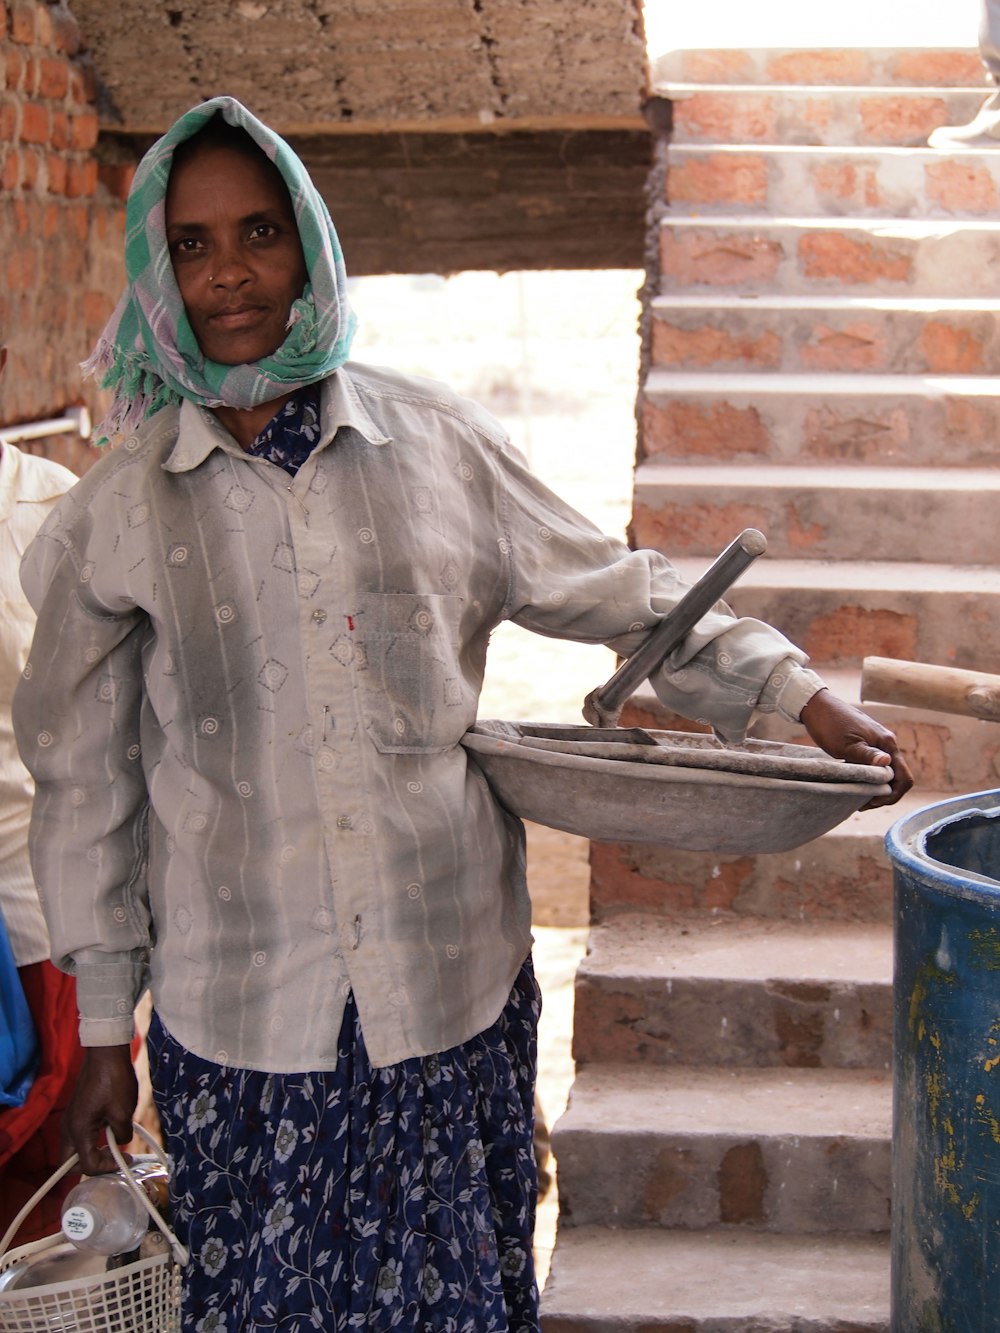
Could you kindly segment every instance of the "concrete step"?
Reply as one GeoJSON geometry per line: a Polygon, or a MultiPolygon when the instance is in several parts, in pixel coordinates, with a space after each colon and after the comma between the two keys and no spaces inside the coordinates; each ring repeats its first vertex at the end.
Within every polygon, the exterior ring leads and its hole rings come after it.
{"type": "Polygon", "coordinates": [[[713,143],[777,143],[807,145],[925,146],[929,134],[940,125],[963,125],[972,119],[984,100],[983,87],[907,87],[768,85],[666,83],[656,85],[653,93],[672,102],[672,144],[713,143]]]}
{"type": "Polygon", "coordinates": [[[882,925],[825,923],[821,926],[785,922],[720,919],[700,926],[670,923],[650,914],[615,917],[592,928],[588,953],[578,970],[575,990],[574,1056],[580,1066],[597,1062],[738,1067],[786,1066],[791,1067],[888,1068],[891,1052],[892,931],[882,925]]]}
{"type": "Polygon", "coordinates": [[[816,147],[793,145],[675,145],[669,147],[665,195],[673,214],[692,215],[737,211],[772,216],[839,216],[885,218],[995,219],[1000,202],[1000,156],[990,149],[944,151],[925,148],[816,147]]]}
{"type": "Polygon", "coordinates": [[[1000,374],[1000,298],[943,301],[939,298],[815,295],[755,295],[717,293],[661,296],[652,301],[652,357],[654,364],[676,371],[736,372],[945,374],[1000,374]]]}
{"type": "Polygon", "coordinates": [[[673,294],[722,290],[759,297],[771,294],[805,295],[904,296],[938,299],[946,309],[960,298],[986,301],[1000,297],[1000,222],[989,219],[965,220],[870,219],[858,217],[810,218],[792,214],[775,218],[727,215],[688,217],[669,211],[660,223],[659,242],[661,279],[673,294]]]}
{"type": "Polygon", "coordinates": [[[793,559],[850,559],[858,553],[858,533],[864,533],[864,548],[867,559],[1000,565],[1000,469],[850,467],[846,466],[705,466],[646,462],[636,470],[631,531],[638,545],[668,550],[672,556],[713,556],[741,529],[752,526],[767,534],[770,557],[793,559]]]}
{"type": "Polygon", "coordinates": [[[891,1180],[892,1076],[888,1071],[801,1069],[678,1069],[595,1064],[582,1070],[573,1085],[569,1108],[551,1132],[557,1162],[561,1227],[596,1225],[701,1228],[732,1224],[785,1233],[872,1232],[888,1231],[891,1180]]]}
{"type": "MultiPolygon", "coordinates": [[[[835,695],[858,705],[896,733],[915,777],[915,798],[923,805],[964,793],[993,789],[1000,784],[1000,724],[933,710],[897,706],[861,700],[860,665],[847,669],[813,662],[835,695]]],[[[800,859],[807,850],[811,857],[831,856],[830,877],[840,873],[850,879],[848,854],[823,850],[826,843],[847,837],[856,846],[857,856],[863,859],[871,852],[878,855],[882,833],[874,812],[857,813],[821,839],[790,855],[800,859]]],[[[662,730],[704,730],[662,707],[648,683],[639,688],[627,702],[622,713],[622,726],[644,726],[662,730]]],[[[751,731],[757,738],[812,745],[808,735],[773,714],[758,716],[751,731]]],[[[824,915],[818,903],[810,903],[807,912],[811,919],[817,911],[824,915]]],[[[768,856],[764,862],[777,866],[778,858],[768,856]]],[[[809,861],[819,874],[820,861],[809,861]]]]}
{"type": "Polygon", "coordinates": [[[790,1236],[733,1229],[692,1232],[659,1229],[561,1228],[541,1306],[544,1333],[887,1333],[889,1326],[889,1242],[884,1236],[790,1236]]]}
{"type": "Polygon", "coordinates": [[[967,48],[892,47],[732,48],[671,49],[654,60],[651,74],[654,88],[672,83],[750,85],[830,85],[895,88],[949,86],[969,86],[985,94],[985,75],[978,51],[967,48]]]}
{"type": "Polygon", "coordinates": [[[648,372],[641,393],[642,437],[645,461],[688,463],[723,462],[728,465],[849,463],[905,466],[995,467],[1000,459],[1000,379],[987,376],[949,375],[822,374],[674,372],[655,367],[648,372]]]}
{"type": "MultiPolygon", "coordinates": [[[[946,566],[929,563],[762,559],[748,570],[726,599],[737,614],[755,617],[777,627],[807,653],[820,672],[832,667],[859,667],[864,656],[875,655],[929,663],[947,663],[964,669],[985,670],[1000,659],[1000,584],[992,567],[946,566]]],[[[693,580],[705,569],[706,561],[675,560],[682,577],[693,580]]]]}
{"type": "MultiPolygon", "coordinates": [[[[893,883],[891,866],[884,849],[884,835],[897,819],[951,795],[930,788],[918,778],[919,790],[912,791],[895,806],[856,813],[829,833],[793,851],[753,857],[672,850],[648,844],[591,843],[590,909],[594,922],[606,922],[619,915],[652,914],[679,925],[735,918],[821,924],[826,922],[891,927],[893,920],[893,883]]],[[[920,772],[919,758],[900,735],[909,764],[920,772]]]]}

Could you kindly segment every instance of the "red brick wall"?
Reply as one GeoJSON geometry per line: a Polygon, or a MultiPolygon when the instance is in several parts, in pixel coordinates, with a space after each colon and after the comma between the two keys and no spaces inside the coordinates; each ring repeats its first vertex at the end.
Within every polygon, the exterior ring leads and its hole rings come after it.
{"type": "MultiPolygon", "coordinates": [[[[80,32],[64,0],[0,0],[0,330],[9,349],[7,369],[0,383],[0,426],[58,416],[69,406],[85,402],[95,412],[100,406],[92,381],[84,386],[79,369],[109,314],[122,287],[123,201],[129,176],[119,168],[100,170],[95,152],[98,133],[95,82],[80,32]]],[[[68,435],[28,445],[82,472],[93,459],[93,452],[68,435]]]]}

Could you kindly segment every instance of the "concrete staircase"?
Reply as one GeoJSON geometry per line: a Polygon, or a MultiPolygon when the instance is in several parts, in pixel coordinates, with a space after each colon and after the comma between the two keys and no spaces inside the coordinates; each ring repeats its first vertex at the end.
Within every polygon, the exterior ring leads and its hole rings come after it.
{"type": "MultiPolygon", "coordinates": [[[[634,502],[633,542],[663,548],[692,577],[745,525],[763,529],[770,548],[730,596],[735,609],[781,626],[843,697],[858,700],[861,659],[869,653],[991,671],[1000,656],[1000,526],[994,518],[1000,479],[1000,152],[945,155],[925,148],[934,126],[969,119],[983,99],[982,71],[975,51],[729,51],[677,52],[656,70],[657,92],[673,104],[673,132],[660,142],[634,502]]],[[[543,1305],[545,1333],[874,1333],[888,1329],[891,1096],[892,875],[881,845],[886,828],[908,808],[1000,783],[1000,727],[937,714],[872,706],[901,736],[919,787],[900,807],[857,815],[825,837],[791,853],[757,858],[678,853],[647,846],[592,846],[591,946],[577,977],[574,1049],[578,1070],[568,1110],[553,1132],[560,1192],[559,1234],[543,1305]]],[[[631,700],[624,723],[679,728],[647,689],[631,700]]],[[[756,734],[788,737],[788,727],[767,719],[756,734]]]]}

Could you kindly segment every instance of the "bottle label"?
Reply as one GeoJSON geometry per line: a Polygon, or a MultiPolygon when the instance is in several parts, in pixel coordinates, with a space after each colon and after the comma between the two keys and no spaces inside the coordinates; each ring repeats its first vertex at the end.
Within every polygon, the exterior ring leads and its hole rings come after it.
{"type": "Polygon", "coordinates": [[[77,1204],[66,1209],[62,1216],[62,1229],[67,1238],[74,1242],[88,1239],[95,1230],[96,1220],[91,1210],[81,1205],[77,1204]]]}

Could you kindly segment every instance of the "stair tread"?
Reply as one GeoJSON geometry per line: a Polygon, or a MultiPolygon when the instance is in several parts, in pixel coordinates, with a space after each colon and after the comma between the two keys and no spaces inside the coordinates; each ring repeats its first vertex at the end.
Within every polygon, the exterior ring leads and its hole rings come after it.
{"type": "Polygon", "coordinates": [[[972,147],[957,145],[945,153],[941,150],[923,146],[828,144],[793,144],[762,142],[732,143],[697,142],[671,142],[670,153],[675,160],[706,155],[730,156],[750,154],[778,160],[811,157],[835,159],[844,158],[859,162],[864,160],[883,159],[898,163],[908,161],[923,161],[929,163],[947,162],[954,156],[960,156],[963,160],[980,159],[983,165],[992,169],[1000,169],[994,148],[972,147]]]}
{"type": "MultiPolygon", "coordinates": [[[[710,1320],[710,1333],[742,1333],[749,1318],[757,1328],[788,1328],[793,1318],[801,1328],[827,1327],[805,1321],[830,1319],[830,1328],[850,1324],[854,1333],[888,1328],[890,1240],[884,1235],[789,1235],[734,1229],[695,1231],[563,1226],[561,1230],[541,1308],[545,1320],[600,1318],[599,1329],[678,1329],[677,1320],[710,1320]]],[[[571,1325],[583,1330],[584,1322],[571,1325]]]]}
{"type": "Polygon", "coordinates": [[[1000,298],[988,297],[979,298],[941,297],[912,297],[877,295],[867,296],[818,293],[786,294],[778,293],[731,291],[720,289],[687,293],[675,291],[653,297],[652,306],[655,313],[691,310],[697,311],[719,309],[730,311],[810,311],[856,313],[865,311],[896,312],[933,315],[937,317],[959,314],[981,314],[1000,313],[1000,298]]]}
{"type": "Polygon", "coordinates": [[[815,83],[734,83],[666,79],[654,80],[653,93],[671,98],[702,93],[716,93],[722,95],[755,95],[780,94],[797,95],[807,99],[817,96],[837,95],[852,96],[925,97],[948,95],[967,95],[971,98],[982,95],[984,88],[961,84],[919,85],[890,85],[815,83]]]}
{"type": "MultiPolygon", "coordinates": [[[[711,68],[711,84],[725,87],[744,82],[748,71],[752,86],[769,87],[774,63],[793,56],[797,62],[818,60],[835,64],[846,59],[850,69],[859,60],[864,62],[867,86],[879,89],[933,86],[945,80],[942,70],[949,69],[947,81],[961,88],[970,88],[986,94],[989,90],[978,48],[933,40],[928,44],[860,45],[850,41],[810,41],[785,44],[738,42],[712,47],[700,42],[678,43],[653,56],[653,83],[702,81],[703,75],[692,76],[686,70],[711,68]],[[922,68],[927,67],[928,84],[921,83],[922,68]]],[[[756,22],[766,21],[766,11],[752,11],[756,22]]],[[[807,83],[797,79],[797,86],[813,86],[811,79],[807,83]]]]}
{"type": "Polygon", "coordinates": [[[629,913],[615,916],[591,928],[589,953],[582,961],[578,977],[653,978],[661,980],[779,982],[794,984],[852,983],[890,985],[892,977],[892,926],[878,923],[803,923],[780,920],[717,918],[705,924],[677,924],[649,914],[629,913]]]}
{"type": "Polygon", "coordinates": [[[729,229],[759,232],[767,229],[853,231],[873,233],[881,237],[923,240],[947,235],[974,232],[992,234],[1000,232],[1000,222],[981,217],[965,218],[940,217],[936,218],[873,216],[846,214],[831,215],[748,213],[727,213],[720,211],[707,214],[665,213],[660,220],[660,229],[678,228],[708,230],[729,229]]]}
{"type": "Polygon", "coordinates": [[[710,394],[722,398],[743,394],[764,395],[770,397],[791,394],[819,394],[829,398],[851,396],[862,397],[931,398],[942,397],[1000,397],[1000,381],[996,375],[888,374],[857,372],[819,372],[671,371],[655,366],[648,372],[643,389],[644,397],[654,400],[659,396],[673,398],[680,394],[710,394]]]}
{"type": "Polygon", "coordinates": [[[708,485],[721,489],[766,489],[780,487],[828,487],[835,490],[859,489],[866,491],[891,490],[903,491],[922,490],[965,492],[1000,489],[1000,470],[980,467],[882,467],[877,465],[841,463],[739,465],[714,465],[649,460],[638,465],[634,474],[634,487],[666,485],[670,487],[708,485]]]}
{"type": "Polygon", "coordinates": [[[744,1068],[644,1066],[595,1063],[584,1066],[576,1076],[568,1109],[558,1123],[555,1136],[584,1132],[641,1135],[685,1134],[729,1137],[830,1137],[883,1140],[891,1134],[892,1106],[892,1077],[890,1071],[835,1068],[744,1068]]]}

